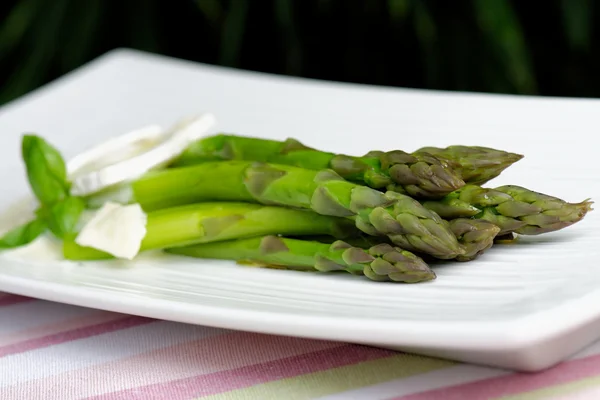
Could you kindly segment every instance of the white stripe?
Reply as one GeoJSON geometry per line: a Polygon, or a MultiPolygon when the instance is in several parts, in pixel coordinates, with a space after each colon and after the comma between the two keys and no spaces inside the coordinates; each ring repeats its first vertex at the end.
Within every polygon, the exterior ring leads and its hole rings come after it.
{"type": "Polygon", "coordinates": [[[143,325],[109,333],[56,345],[36,350],[0,358],[0,388],[31,380],[38,379],[121,359],[172,345],[225,333],[229,331],[220,329],[167,322],[154,322],[148,325],[143,325]]]}
{"type": "MultiPolygon", "coordinates": [[[[463,384],[510,374],[511,371],[465,364],[455,366],[406,378],[402,378],[358,389],[327,396],[321,397],[320,400],[366,400],[387,399],[394,397],[412,394],[456,385],[463,384]]],[[[579,359],[595,355],[600,354],[600,341],[590,346],[571,358],[572,359],[579,359]]]]}
{"type": "Polygon", "coordinates": [[[29,301],[31,302],[20,303],[5,307],[0,307],[0,335],[12,333],[44,325],[61,321],[67,319],[91,314],[96,311],[86,308],[73,306],[51,302],[41,301],[29,301]]]}

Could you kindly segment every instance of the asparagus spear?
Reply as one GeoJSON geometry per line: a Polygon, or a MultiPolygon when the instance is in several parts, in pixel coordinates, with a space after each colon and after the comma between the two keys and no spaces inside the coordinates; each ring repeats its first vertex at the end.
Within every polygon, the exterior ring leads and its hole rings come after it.
{"type": "MultiPolygon", "coordinates": [[[[448,222],[448,226],[453,233],[464,250],[464,253],[455,257],[456,261],[472,261],[492,246],[497,235],[500,231],[499,227],[489,221],[463,218],[458,218],[448,222]]],[[[362,242],[362,247],[367,245],[382,241],[382,238],[373,236],[367,237],[363,236],[357,239],[345,239],[350,243],[357,246],[362,242]]],[[[406,250],[410,251],[419,252],[417,248],[407,241],[400,241],[396,240],[397,245],[406,250]]]]}
{"type": "Polygon", "coordinates": [[[255,161],[287,165],[316,170],[331,169],[347,180],[360,182],[377,189],[382,189],[392,185],[394,191],[417,197],[432,198],[439,197],[463,186],[465,184],[449,166],[435,157],[424,152],[409,154],[399,150],[388,152],[379,152],[362,157],[356,157],[320,151],[306,146],[294,139],[279,141],[222,134],[198,140],[188,147],[180,157],[175,161],[174,166],[186,166],[208,161],[229,160],[255,161]]]}
{"type": "Polygon", "coordinates": [[[200,258],[224,259],[267,266],[279,266],[302,270],[326,272],[337,271],[346,271],[355,275],[363,275],[375,281],[387,281],[413,283],[431,280],[435,279],[435,274],[423,260],[411,253],[388,244],[379,244],[364,250],[342,241],[336,241],[332,244],[321,243],[316,241],[292,239],[273,236],[264,236],[237,240],[209,243],[165,250],[170,253],[200,258]]]}
{"type": "MultiPolygon", "coordinates": [[[[501,229],[489,221],[463,218],[459,218],[447,222],[450,228],[457,238],[459,243],[464,247],[465,253],[456,257],[456,261],[470,261],[482,254],[500,239],[496,236],[501,229]]],[[[360,232],[357,236],[348,237],[343,240],[351,245],[365,249],[383,243],[392,244],[387,237],[366,235],[360,232]]],[[[329,236],[313,236],[302,236],[304,240],[308,239],[331,244],[335,239],[329,236]]],[[[399,246],[406,250],[415,251],[414,247],[410,243],[406,243],[399,246]]],[[[504,236],[501,240],[505,241],[508,237],[504,236]]]]}
{"type": "Polygon", "coordinates": [[[395,243],[409,243],[421,252],[443,259],[453,258],[464,253],[456,238],[442,219],[436,214],[423,207],[419,202],[408,196],[392,192],[385,193],[343,180],[340,176],[329,170],[317,171],[289,166],[236,161],[202,163],[196,166],[163,170],[148,175],[132,183],[132,191],[136,201],[146,210],[150,210],[203,201],[246,201],[310,209],[319,214],[342,217],[353,217],[358,228],[366,233],[374,235],[386,235],[395,243]]]}
{"type": "Polygon", "coordinates": [[[416,151],[416,153],[424,152],[446,161],[451,168],[460,175],[465,182],[477,185],[481,185],[500,175],[504,170],[516,162],[522,159],[523,155],[504,151],[486,147],[454,145],[445,148],[431,147],[424,147],[416,151]]]}
{"type": "Polygon", "coordinates": [[[473,185],[466,186],[450,194],[439,200],[422,202],[424,206],[446,219],[463,218],[475,218],[489,221],[501,228],[499,235],[503,235],[513,232],[528,235],[535,235],[562,229],[580,221],[592,208],[592,202],[588,200],[577,203],[569,203],[561,199],[532,191],[522,187],[511,185],[503,186],[493,189],[488,189],[473,185]]]}
{"type": "MultiPolygon", "coordinates": [[[[146,229],[147,233],[142,242],[140,251],[159,249],[207,242],[228,240],[270,234],[295,235],[328,235],[338,238],[356,235],[358,232],[351,220],[342,218],[319,215],[307,210],[303,210],[246,203],[213,203],[195,204],[159,210],[148,214],[146,229]]],[[[73,260],[88,260],[112,258],[111,255],[95,249],[78,245],[72,235],[63,240],[63,251],[65,258],[73,260]]]]}

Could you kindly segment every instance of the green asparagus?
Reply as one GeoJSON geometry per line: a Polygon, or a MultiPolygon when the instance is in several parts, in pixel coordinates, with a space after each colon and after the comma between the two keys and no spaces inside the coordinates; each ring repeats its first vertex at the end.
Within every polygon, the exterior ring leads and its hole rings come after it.
{"type": "Polygon", "coordinates": [[[423,207],[419,202],[408,196],[392,192],[385,193],[346,181],[331,170],[316,171],[289,166],[239,161],[205,162],[196,166],[169,169],[152,173],[132,183],[132,191],[135,199],[146,211],[203,201],[242,201],[309,209],[319,214],[340,217],[352,217],[360,230],[371,235],[386,235],[395,243],[409,243],[421,252],[442,259],[451,259],[465,252],[445,222],[436,214],[423,207]]]}
{"type": "Polygon", "coordinates": [[[327,244],[314,241],[283,238],[284,237],[269,236],[194,245],[165,250],[170,253],[200,258],[235,260],[244,263],[249,263],[264,266],[279,266],[302,270],[326,272],[339,271],[346,271],[355,275],[364,275],[368,278],[377,281],[387,281],[413,283],[431,280],[435,279],[435,274],[423,260],[411,253],[388,244],[380,244],[365,250],[350,245],[342,241],[336,241],[332,244],[327,244]]]}
{"type": "Polygon", "coordinates": [[[447,162],[442,162],[437,158],[424,152],[409,154],[399,150],[387,152],[379,152],[375,155],[356,157],[320,151],[308,147],[293,139],[279,141],[221,134],[198,140],[189,146],[172,166],[188,166],[208,161],[237,160],[252,161],[288,165],[315,170],[331,169],[345,179],[363,183],[373,188],[380,189],[388,188],[397,192],[417,197],[434,198],[442,196],[463,186],[464,182],[447,166],[447,162]]]}
{"type": "MultiPolygon", "coordinates": [[[[456,257],[456,261],[470,261],[482,254],[495,243],[497,243],[499,227],[488,221],[482,220],[463,218],[458,218],[448,222],[449,227],[465,250],[465,253],[456,257]]],[[[367,235],[359,231],[359,235],[345,238],[344,241],[356,247],[367,248],[383,243],[392,244],[387,237],[367,235]]],[[[333,243],[334,239],[328,236],[321,235],[319,236],[305,236],[301,239],[308,239],[326,243],[333,243]]],[[[400,247],[405,250],[418,251],[409,243],[403,243],[400,247]]],[[[507,240],[506,235],[502,239],[507,240]]],[[[428,257],[428,261],[431,261],[431,257],[428,257]]]]}
{"type": "MultiPolygon", "coordinates": [[[[272,234],[293,235],[328,235],[338,238],[355,235],[359,232],[349,219],[319,215],[307,210],[301,210],[272,206],[264,206],[256,204],[227,202],[228,203],[201,203],[155,211],[148,214],[145,237],[142,242],[140,251],[159,249],[194,244],[272,234]]],[[[89,260],[113,258],[110,254],[91,248],[78,245],[73,235],[63,240],[63,251],[65,258],[73,260],[89,260]]]]}
{"type": "Polygon", "coordinates": [[[503,186],[493,189],[488,189],[473,185],[466,186],[450,194],[439,200],[430,200],[422,202],[424,206],[446,219],[463,218],[472,218],[486,220],[500,227],[499,235],[504,235],[512,232],[527,235],[535,235],[562,229],[580,221],[592,208],[592,202],[588,200],[577,203],[569,203],[561,199],[532,191],[522,187],[511,185],[503,186]]]}
{"type": "MultiPolygon", "coordinates": [[[[448,222],[448,226],[453,233],[464,250],[464,253],[455,257],[456,261],[469,261],[473,260],[482,254],[494,244],[494,239],[500,231],[499,227],[489,221],[463,218],[458,218],[448,222]]],[[[397,240],[396,244],[402,248],[409,251],[419,252],[419,250],[408,241],[397,240]]],[[[363,243],[373,243],[373,241],[381,241],[381,238],[373,237],[369,238],[361,237],[363,243]]],[[[345,239],[350,243],[354,245],[359,242],[354,242],[350,239],[345,239]]]]}
{"type": "Polygon", "coordinates": [[[432,147],[423,147],[414,153],[424,152],[435,156],[440,159],[445,160],[450,167],[461,176],[464,181],[471,184],[482,185],[501,174],[507,168],[516,162],[522,159],[523,155],[504,151],[486,147],[474,146],[466,146],[457,145],[444,148],[432,147]]]}

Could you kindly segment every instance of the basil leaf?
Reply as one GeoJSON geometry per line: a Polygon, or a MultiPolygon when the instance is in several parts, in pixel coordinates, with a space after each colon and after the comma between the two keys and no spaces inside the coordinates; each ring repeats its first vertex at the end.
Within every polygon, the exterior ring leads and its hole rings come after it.
{"type": "Polygon", "coordinates": [[[30,243],[47,230],[47,225],[44,219],[39,217],[6,233],[0,240],[0,249],[6,249],[19,247],[30,243]]]}
{"type": "Polygon", "coordinates": [[[24,135],[22,141],[22,157],[25,162],[29,183],[34,193],[40,202],[44,205],[50,205],[63,200],[69,195],[70,185],[67,179],[67,172],[65,163],[60,153],[43,139],[34,135],[24,135]]]}
{"type": "Polygon", "coordinates": [[[56,237],[60,238],[64,238],[65,236],[76,232],[77,227],[80,217],[86,206],[85,201],[79,197],[68,197],[63,200],[53,205],[47,212],[46,218],[49,228],[56,237]]]}

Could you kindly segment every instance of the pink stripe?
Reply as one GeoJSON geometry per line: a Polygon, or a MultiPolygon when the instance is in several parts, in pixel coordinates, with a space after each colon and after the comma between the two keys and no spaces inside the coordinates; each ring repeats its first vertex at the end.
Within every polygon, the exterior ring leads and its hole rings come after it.
{"type": "Polygon", "coordinates": [[[405,400],[421,400],[437,398],[443,398],[447,400],[458,400],[467,399],[471,400],[497,398],[497,397],[523,393],[547,387],[563,384],[600,374],[600,355],[595,355],[586,358],[565,362],[545,371],[538,373],[517,373],[439,389],[419,393],[397,398],[405,400]]]}
{"type": "Polygon", "coordinates": [[[74,398],[83,398],[111,392],[117,392],[135,387],[142,387],[165,382],[175,381],[203,374],[209,374],[285,358],[344,345],[339,343],[239,332],[234,332],[204,338],[161,348],[159,343],[156,350],[126,358],[42,378],[38,380],[23,382],[2,389],[3,398],[18,397],[20,393],[30,393],[32,398],[37,394],[47,393],[51,388],[64,387],[75,382],[94,382],[98,384],[86,384],[70,386],[69,397],[74,398]]]}
{"type": "Polygon", "coordinates": [[[147,318],[133,316],[129,316],[116,321],[112,321],[84,327],[42,337],[28,340],[18,343],[6,346],[0,347],[0,358],[8,355],[20,353],[71,341],[107,333],[128,328],[153,322],[154,320],[147,318]]]}
{"type": "Polygon", "coordinates": [[[13,305],[16,304],[27,302],[34,301],[34,299],[27,297],[17,295],[5,294],[5,296],[0,297],[0,307],[13,305]]]}
{"type": "Polygon", "coordinates": [[[343,366],[386,357],[397,354],[391,351],[355,345],[342,345],[342,346],[281,359],[208,374],[198,375],[193,377],[142,387],[134,388],[117,393],[112,393],[92,398],[96,400],[110,400],[159,399],[168,398],[172,400],[211,395],[247,387],[276,380],[284,379],[343,366]]]}
{"type": "Polygon", "coordinates": [[[89,315],[64,320],[60,320],[46,325],[38,326],[13,333],[4,335],[0,335],[0,347],[9,345],[47,336],[61,332],[64,332],[119,319],[126,315],[102,311],[90,311],[89,315]]]}

